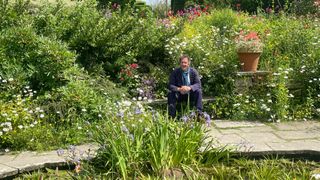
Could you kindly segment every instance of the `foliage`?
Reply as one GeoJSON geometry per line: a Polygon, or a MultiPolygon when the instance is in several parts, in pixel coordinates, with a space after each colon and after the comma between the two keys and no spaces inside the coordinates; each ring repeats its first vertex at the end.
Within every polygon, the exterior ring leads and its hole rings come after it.
{"type": "Polygon", "coordinates": [[[63,71],[73,66],[75,55],[67,49],[66,45],[57,41],[36,35],[34,31],[31,27],[16,27],[12,28],[9,28],[1,34],[0,43],[0,51],[2,59],[0,63],[1,77],[8,79],[14,77],[17,85],[21,88],[24,86],[29,85],[34,89],[42,93],[47,90],[63,85],[65,82],[63,75],[63,71]]]}

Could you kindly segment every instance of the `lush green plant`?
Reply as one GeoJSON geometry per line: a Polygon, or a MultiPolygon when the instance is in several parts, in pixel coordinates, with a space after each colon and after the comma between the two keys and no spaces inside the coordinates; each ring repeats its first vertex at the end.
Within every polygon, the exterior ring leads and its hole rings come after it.
{"type": "Polygon", "coordinates": [[[34,90],[41,92],[63,85],[65,82],[63,71],[73,66],[76,55],[69,51],[64,44],[55,40],[36,35],[32,27],[15,27],[13,28],[9,28],[1,33],[0,44],[0,51],[2,59],[0,63],[1,76],[6,79],[14,78],[17,84],[21,89],[23,86],[30,85],[34,90]]]}
{"type": "Polygon", "coordinates": [[[201,162],[208,163],[219,160],[225,156],[219,156],[219,158],[211,158],[215,155],[209,153],[217,151],[214,149],[204,149],[205,154],[198,152],[202,148],[212,148],[210,141],[205,143],[206,137],[202,125],[194,121],[194,119],[189,119],[182,122],[175,122],[160,114],[154,111],[149,111],[137,103],[133,103],[129,101],[123,101],[116,106],[119,111],[116,116],[109,116],[102,126],[93,127],[93,140],[99,144],[100,148],[95,159],[88,163],[92,166],[86,170],[98,174],[106,174],[111,178],[119,178],[140,177],[145,174],[149,174],[153,176],[166,177],[170,171],[176,169],[179,171],[185,166],[191,166],[199,164],[201,162]]]}

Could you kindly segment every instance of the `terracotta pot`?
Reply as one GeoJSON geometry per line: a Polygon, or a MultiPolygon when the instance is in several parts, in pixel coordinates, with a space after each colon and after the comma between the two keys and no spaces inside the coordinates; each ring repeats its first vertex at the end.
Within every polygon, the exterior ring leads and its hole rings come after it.
{"type": "Polygon", "coordinates": [[[238,52],[238,56],[240,60],[241,68],[242,71],[251,71],[255,72],[257,71],[258,61],[259,63],[259,58],[261,54],[261,52],[256,53],[246,52],[238,52]]]}

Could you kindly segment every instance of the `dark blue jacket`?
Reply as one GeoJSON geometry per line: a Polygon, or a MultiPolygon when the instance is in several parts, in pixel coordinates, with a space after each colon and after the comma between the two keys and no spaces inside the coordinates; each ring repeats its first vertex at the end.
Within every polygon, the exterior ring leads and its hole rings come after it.
{"type": "MultiPolygon", "coordinates": [[[[169,81],[168,89],[171,91],[177,91],[177,88],[183,86],[182,74],[183,72],[181,68],[178,68],[174,69],[170,76],[169,81]]],[[[201,83],[200,78],[198,73],[195,69],[191,68],[190,69],[189,75],[190,79],[190,86],[192,90],[192,91],[201,90],[201,83]]]]}

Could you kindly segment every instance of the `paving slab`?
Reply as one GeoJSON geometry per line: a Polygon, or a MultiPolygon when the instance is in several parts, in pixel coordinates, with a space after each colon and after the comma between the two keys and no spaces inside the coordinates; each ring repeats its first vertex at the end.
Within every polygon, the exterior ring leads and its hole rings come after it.
{"type": "Polygon", "coordinates": [[[265,124],[259,122],[243,121],[238,121],[222,120],[215,120],[213,121],[216,127],[219,128],[232,128],[249,127],[254,127],[265,126],[265,124]]]}
{"type": "Polygon", "coordinates": [[[241,133],[243,134],[239,135],[249,142],[253,143],[257,143],[274,142],[285,142],[285,140],[283,139],[281,139],[274,134],[269,132],[252,132],[248,133],[241,133]]]}
{"type": "Polygon", "coordinates": [[[222,135],[223,134],[240,134],[244,132],[239,129],[219,129],[222,135]]]}
{"type": "Polygon", "coordinates": [[[42,155],[35,152],[22,152],[15,158],[10,161],[2,162],[1,163],[7,166],[9,166],[15,168],[19,170],[19,173],[26,172],[38,169],[44,168],[46,164],[55,164],[59,165],[65,163],[66,161],[65,159],[56,155],[55,154],[54,156],[52,151],[52,155],[44,154],[42,155]]]}
{"type": "Polygon", "coordinates": [[[275,129],[269,126],[261,126],[257,127],[249,127],[239,128],[239,130],[241,130],[243,132],[271,132],[275,131],[275,129]]]}
{"type": "Polygon", "coordinates": [[[296,122],[290,122],[276,123],[272,123],[272,125],[275,129],[280,130],[289,130],[287,131],[294,130],[307,130],[320,131],[320,122],[316,121],[308,121],[298,122],[294,121],[296,122]]]}
{"type": "Polygon", "coordinates": [[[320,152],[320,141],[318,140],[297,140],[293,141],[281,143],[277,142],[271,142],[265,143],[269,146],[275,151],[300,151],[309,150],[316,151],[320,152]]]}
{"type": "Polygon", "coordinates": [[[302,139],[313,139],[320,138],[320,132],[306,131],[307,130],[301,131],[302,130],[297,130],[295,131],[275,131],[274,133],[283,139],[289,140],[302,139]]]}
{"type": "Polygon", "coordinates": [[[14,168],[1,164],[0,165],[0,177],[1,179],[4,178],[13,176],[19,173],[18,169],[14,168]]]}
{"type": "Polygon", "coordinates": [[[211,137],[221,136],[222,135],[220,131],[218,129],[214,128],[209,128],[211,129],[208,129],[207,135],[209,135],[211,137]]]}
{"type": "Polygon", "coordinates": [[[219,136],[217,136],[215,137],[219,143],[224,144],[239,144],[245,141],[245,139],[240,136],[236,134],[223,134],[219,136]]]}

